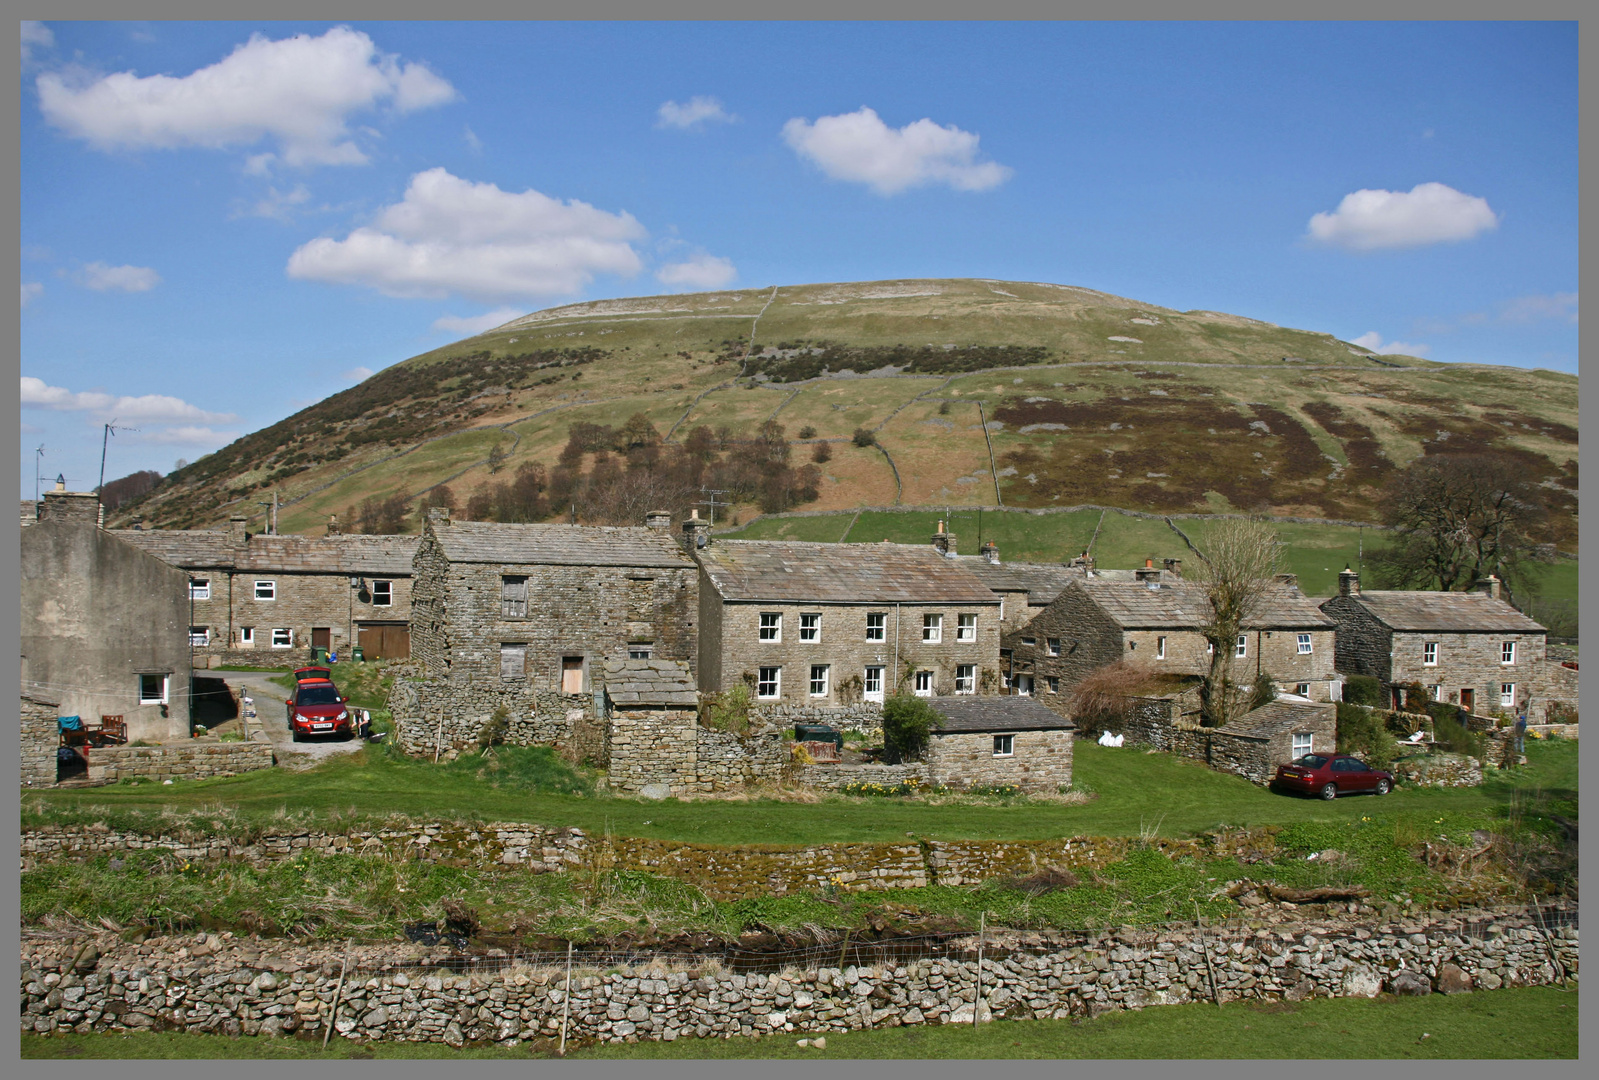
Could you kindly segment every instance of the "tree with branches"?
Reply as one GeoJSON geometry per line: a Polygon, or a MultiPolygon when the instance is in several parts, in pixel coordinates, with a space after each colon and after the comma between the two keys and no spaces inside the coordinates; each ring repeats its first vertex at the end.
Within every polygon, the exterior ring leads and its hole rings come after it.
{"type": "Polygon", "coordinates": [[[1223,521],[1207,536],[1191,578],[1202,585],[1211,608],[1210,617],[1200,629],[1210,647],[1210,663],[1199,687],[1202,722],[1210,726],[1223,726],[1248,707],[1248,695],[1238,693],[1232,678],[1232,662],[1236,641],[1247,621],[1253,616],[1267,590],[1272,586],[1280,556],[1281,543],[1275,530],[1263,521],[1252,519],[1231,519],[1223,521]]]}

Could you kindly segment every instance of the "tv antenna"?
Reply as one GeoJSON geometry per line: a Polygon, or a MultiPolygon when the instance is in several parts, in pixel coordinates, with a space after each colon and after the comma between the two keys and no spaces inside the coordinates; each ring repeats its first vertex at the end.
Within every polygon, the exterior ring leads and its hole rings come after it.
{"type": "Polygon", "coordinates": [[[277,535],[277,524],[279,501],[279,492],[274,488],[272,502],[258,502],[257,504],[268,509],[267,521],[268,527],[267,531],[269,535],[277,535]]]}
{"type": "Polygon", "coordinates": [[[100,468],[100,477],[99,484],[96,489],[97,495],[103,491],[106,456],[109,438],[119,430],[124,431],[136,431],[141,430],[128,427],[117,427],[115,417],[112,421],[104,424],[102,452],[102,460],[100,468]]]}
{"type": "Polygon", "coordinates": [[[710,524],[714,527],[715,519],[715,510],[717,506],[729,507],[731,503],[718,501],[716,496],[728,493],[729,489],[710,489],[702,486],[701,491],[710,497],[700,501],[698,505],[704,505],[710,507],[710,524]]]}
{"type": "Polygon", "coordinates": [[[35,501],[36,515],[37,513],[37,505],[40,499],[41,472],[42,466],[42,459],[44,455],[45,445],[41,443],[36,449],[36,474],[35,501]]]}

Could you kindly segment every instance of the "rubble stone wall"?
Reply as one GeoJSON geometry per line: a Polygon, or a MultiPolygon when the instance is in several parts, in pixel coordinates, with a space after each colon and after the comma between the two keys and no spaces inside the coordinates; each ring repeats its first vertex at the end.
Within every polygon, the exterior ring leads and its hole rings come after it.
{"type": "Polygon", "coordinates": [[[22,696],[20,700],[21,764],[21,785],[25,787],[49,786],[56,783],[57,775],[56,753],[59,746],[58,703],[22,696]]]}
{"type": "Polygon", "coordinates": [[[242,741],[236,742],[141,747],[128,745],[90,748],[88,763],[88,779],[115,781],[137,777],[161,779],[197,779],[226,776],[273,767],[276,763],[272,744],[263,742],[242,741]]]}
{"type": "MultiPolygon", "coordinates": [[[[505,742],[521,746],[544,745],[565,747],[577,740],[585,721],[594,719],[592,694],[563,694],[549,689],[537,689],[522,682],[503,684],[490,679],[424,680],[396,678],[389,702],[398,745],[409,754],[430,756],[437,752],[442,759],[451,758],[476,745],[482,731],[502,704],[509,712],[505,742]]],[[[582,756],[592,756],[593,748],[586,747],[582,756]]]]}

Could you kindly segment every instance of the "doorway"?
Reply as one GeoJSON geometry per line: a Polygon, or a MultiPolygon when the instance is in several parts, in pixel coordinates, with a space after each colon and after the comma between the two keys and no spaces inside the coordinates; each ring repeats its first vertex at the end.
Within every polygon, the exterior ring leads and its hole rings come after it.
{"type": "Polygon", "coordinates": [[[1468,713],[1474,712],[1474,690],[1471,688],[1462,688],[1460,692],[1460,705],[1468,713]]]}
{"type": "Polygon", "coordinates": [[[562,694],[579,694],[583,692],[583,658],[579,656],[568,656],[562,658],[561,689],[562,694]]]}
{"type": "Polygon", "coordinates": [[[311,631],[311,643],[313,648],[318,648],[325,651],[331,648],[331,629],[326,627],[313,627],[311,631]]]}

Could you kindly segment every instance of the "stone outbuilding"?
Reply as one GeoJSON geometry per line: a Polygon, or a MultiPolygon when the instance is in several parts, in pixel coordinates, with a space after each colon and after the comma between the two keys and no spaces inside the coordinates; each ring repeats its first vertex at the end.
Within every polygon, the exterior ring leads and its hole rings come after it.
{"type": "Polygon", "coordinates": [[[1074,724],[1031,698],[1016,696],[992,696],[984,697],[939,697],[929,703],[941,719],[930,734],[925,755],[928,782],[959,788],[993,785],[1014,785],[1026,791],[1053,793],[1071,786],[1074,724]]]}
{"type": "MultiPolygon", "coordinates": [[[[100,504],[96,494],[67,492],[63,486],[46,494],[37,523],[21,531],[20,601],[21,688],[26,712],[37,714],[53,705],[56,715],[78,715],[87,727],[98,727],[103,716],[121,716],[128,740],[161,743],[189,740],[192,672],[186,622],[189,610],[187,574],[100,527],[100,504]]],[[[55,776],[53,744],[50,765],[24,771],[55,776]]]]}
{"type": "Polygon", "coordinates": [[[1219,729],[1179,723],[1173,731],[1173,750],[1182,755],[1202,760],[1217,770],[1236,773],[1258,783],[1270,783],[1280,765],[1288,764],[1307,753],[1335,754],[1337,741],[1336,704],[1286,695],[1236,718],[1219,729]]]}
{"type": "Polygon", "coordinates": [[[1542,720],[1556,702],[1575,709],[1578,701],[1577,672],[1547,657],[1547,629],[1503,600],[1498,578],[1485,578],[1470,592],[1406,591],[1366,591],[1361,588],[1358,573],[1346,567],[1339,577],[1339,593],[1321,604],[1321,610],[1337,622],[1337,668],[1344,674],[1376,677],[1390,690],[1396,708],[1402,703],[1402,686],[1413,683],[1426,687],[1433,700],[1456,704],[1476,713],[1526,714],[1533,723],[1542,720]]]}
{"type": "MultiPolygon", "coordinates": [[[[1164,577],[1153,567],[1147,567],[1145,579],[1128,582],[1091,579],[1074,582],[1025,628],[1005,634],[1010,684],[1018,693],[1031,693],[1064,715],[1072,688],[1093,671],[1124,658],[1147,668],[1154,674],[1201,675],[1210,669],[1210,647],[1201,630],[1213,612],[1203,585],[1164,577]]],[[[1300,591],[1292,575],[1284,575],[1266,589],[1232,648],[1232,679],[1246,684],[1265,671],[1286,692],[1322,700],[1336,700],[1341,689],[1334,658],[1334,622],[1300,591]]]]}
{"type": "Polygon", "coordinates": [[[357,643],[368,660],[408,657],[412,562],[419,540],[417,536],[341,534],[322,536],[248,533],[244,516],[234,516],[226,530],[113,530],[115,536],[187,572],[190,607],[187,626],[196,666],[209,667],[229,663],[275,666],[304,660],[313,646],[331,650],[346,658],[357,643]]]}

